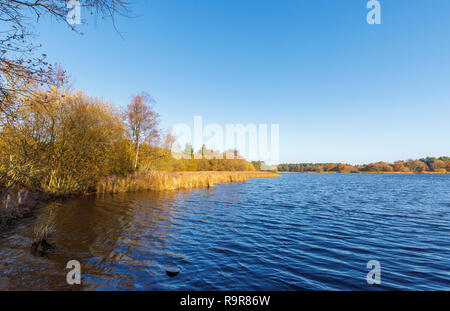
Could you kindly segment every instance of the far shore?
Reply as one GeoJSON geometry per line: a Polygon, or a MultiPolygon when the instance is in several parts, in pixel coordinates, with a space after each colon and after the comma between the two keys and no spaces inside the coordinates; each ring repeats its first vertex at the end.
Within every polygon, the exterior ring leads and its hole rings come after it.
{"type": "Polygon", "coordinates": [[[445,175],[450,174],[449,172],[444,173],[436,172],[430,172],[426,171],[422,172],[383,172],[385,171],[377,172],[369,172],[365,171],[361,172],[286,172],[280,171],[276,173],[282,174],[287,173],[308,174],[426,174],[441,175],[445,175]]]}

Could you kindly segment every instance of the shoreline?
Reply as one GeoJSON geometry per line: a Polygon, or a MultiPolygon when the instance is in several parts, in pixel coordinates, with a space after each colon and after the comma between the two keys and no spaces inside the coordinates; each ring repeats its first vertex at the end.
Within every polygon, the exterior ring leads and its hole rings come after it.
{"type": "Polygon", "coordinates": [[[450,174],[450,172],[443,173],[437,172],[382,172],[384,171],[378,172],[286,172],[280,171],[276,173],[279,174],[291,173],[300,174],[411,174],[428,175],[426,174],[433,175],[446,175],[450,174]]]}
{"type": "Polygon", "coordinates": [[[159,191],[184,190],[191,190],[201,188],[211,188],[215,185],[233,182],[244,182],[254,178],[268,178],[281,177],[276,173],[272,172],[254,171],[210,171],[174,172],[153,171],[145,173],[137,173],[121,177],[114,176],[106,177],[98,182],[95,194],[111,193],[132,192],[147,190],[159,191]]]}

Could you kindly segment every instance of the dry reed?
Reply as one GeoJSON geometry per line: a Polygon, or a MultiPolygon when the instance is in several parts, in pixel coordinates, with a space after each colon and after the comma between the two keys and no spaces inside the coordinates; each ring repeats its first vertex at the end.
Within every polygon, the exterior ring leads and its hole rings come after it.
{"type": "Polygon", "coordinates": [[[272,172],[248,171],[193,172],[173,172],[152,171],[145,173],[137,173],[123,177],[112,176],[103,178],[97,185],[96,189],[97,193],[109,193],[132,192],[147,190],[161,191],[164,190],[186,190],[200,188],[210,188],[217,184],[221,184],[231,182],[244,182],[251,178],[263,178],[278,177],[280,176],[272,172]]]}

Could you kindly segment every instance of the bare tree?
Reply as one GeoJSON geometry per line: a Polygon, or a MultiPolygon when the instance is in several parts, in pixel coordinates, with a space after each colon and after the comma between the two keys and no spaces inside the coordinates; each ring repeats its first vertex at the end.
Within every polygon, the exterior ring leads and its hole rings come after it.
{"type": "Polygon", "coordinates": [[[136,170],[138,166],[139,148],[144,141],[151,144],[159,139],[159,131],[158,127],[159,123],[159,114],[153,110],[152,106],[155,102],[153,98],[147,93],[143,92],[133,97],[131,102],[127,107],[125,116],[135,148],[135,158],[134,169],[136,170]]]}
{"type": "MultiPolygon", "coordinates": [[[[74,31],[78,32],[76,26],[70,25],[67,20],[67,15],[71,10],[67,5],[67,0],[0,0],[0,23],[1,27],[0,36],[0,100],[4,100],[5,96],[12,90],[8,88],[7,82],[5,76],[10,75],[12,71],[18,78],[24,80],[31,79],[40,84],[51,83],[56,69],[50,64],[45,61],[47,55],[43,53],[38,55],[38,50],[42,45],[33,41],[34,37],[33,27],[39,20],[42,16],[52,16],[58,21],[67,25],[74,31]]],[[[79,0],[81,8],[90,14],[105,18],[109,18],[114,22],[115,15],[126,15],[128,12],[127,0],[79,0]]]]}

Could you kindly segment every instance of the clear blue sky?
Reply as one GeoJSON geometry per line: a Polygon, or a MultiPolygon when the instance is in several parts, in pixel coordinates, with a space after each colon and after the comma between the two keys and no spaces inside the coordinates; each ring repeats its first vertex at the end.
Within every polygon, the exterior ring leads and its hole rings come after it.
{"type": "Polygon", "coordinates": [[[117,19],[117,26],[123,36],[118,35],[110,23],[98,21],[82,27],[83,36],[74,34],[63,25],[47,19],[37,29],[49,59],[61,63],[73,78],[75,87],[86,91],[90,95],[104,98],[119,106],[126,106],[132,94],[147,90],[157,101],[156,109],[161,115],[164,128],[179,123],[192,124],[194,115],[202,115],[205,123],[278,123],[280,127],[280,162],[332,162],[363,163],[381,160],[389,161],[427,156],[450,155],[450,0],[408,1],[382,0],[382,25],[366,24],[366,0],[283,0],[279,1],[229,0],[134,0],[132,7],[135,19],[117,19]]]}

